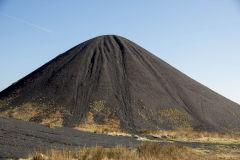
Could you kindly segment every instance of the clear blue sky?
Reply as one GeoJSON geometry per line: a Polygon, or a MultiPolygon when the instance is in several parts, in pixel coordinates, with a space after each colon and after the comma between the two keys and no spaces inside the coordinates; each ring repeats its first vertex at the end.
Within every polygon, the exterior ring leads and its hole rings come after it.
{"type": "Polygon", "coordinates": [[[59,54],[84,41],[93,37],[105,34],[116,34],[130,39],[186,74],[205,85],[235,102],[240,103],[240,1],[236,0],[144,0],[84,0],[0,0],[0,90],[2,90],[11,84],[39,67],[59,54]]]}

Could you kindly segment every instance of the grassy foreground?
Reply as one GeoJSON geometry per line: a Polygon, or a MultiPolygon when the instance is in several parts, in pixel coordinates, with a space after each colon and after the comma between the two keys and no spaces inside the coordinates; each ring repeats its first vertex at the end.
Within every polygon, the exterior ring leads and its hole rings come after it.
{"type": "Polygon", "coordinates": [[[105,148],[98,146],[89,148],[85,148],[77,150],[71,150],[67,149],[63,150],[51,150],[44,154],[39,152],[36,152],[27,159],[24,160],[239,160],[240,156],[233,156],[226,154],[218,154],[210,152],[203,152],[181,145],[172,144],[168,145],[163,145],[156,143],[144,143],[133,149],[131,149],[121,146],[117,146],[113,148],[105,148]]]}
{"type": "MultiPolygon", "coordinates": [[[[139,154],[139,148],[135,149],[129,149],[125,148],[123,149],[124,153],[121,153],[122,156],[127,155],[135,155],[131,159],[149,159],[153,160],[157,159],[176,160],[186,160],[184,159],[193,160],[240,160],[240,133],[228,134],[213,132],[201,131],[187,130],[142,130],[139,134],[134,136],[138,140],[146,142],[157,142],[156,146],[162,143],[168,144],[166,147],[162,146],[158,148],[160,150],[155,155],[151,152],[144,150],[145,154],[139,154]],[[153,140],[143,136],[145,135],[152,136],[158,138],[153,140]],[[183,149],[177,144],[182,144],[183,149]],[[143,156],[147,154],[149,156],[143,156]]],[[[122,135],[123,136],[131,136],[131,134],[127,134],[126,132],[122,132],[118,130],[113,130],[110,128],[105,129],[104,131],[99,127],[83,126],[85,127],[74,128],[79,130],[98,133],[111,135],[114,136],[122,135]]],[[[104,150],[104,154],[109,153],[106,151],[112,150],[114,153],[118,148],[107,149],[101,148],[104,150]]],[[[110,158],[106,155],[103,159],[130,159],[125,157],[116,158],[110,158]]],[[[90,148],[88,153],[92,152],[95,148],[90,148]]],[[[154,150],[153,148],[149,150],[154,150]]]]}
{"type": "Polygon", "coordinates": [[[141,133],[142,134],[150,135],[161,138],[161,137],[165,137],[166,139],[173,140],[181,141],[194,142],[208,142],[227,143],[240,143],[240,135],[239,133],[231,134],[222,133],[214,132],[201,131],[187,130],[146,130],[142,130],[141,133]]]}
{"type": "Polygon", "coordinates": [[[168,145],[164,146],[154,143],[144,143],[146,144],[142,144],[135,149],[129,149],[125,147],[119,146],[117,146],[113,148],[105,148],[97,146],[97,147],[88,148],[84,148],[80,150],[51,150],[44,154],[37,152],[32,155],[28,160],[158,160],[162,159],[167,160],[171,160],[182,159],[180,160],[198,159],[199,156],[198,153],[187,147],[180,145],[168,145]]]}

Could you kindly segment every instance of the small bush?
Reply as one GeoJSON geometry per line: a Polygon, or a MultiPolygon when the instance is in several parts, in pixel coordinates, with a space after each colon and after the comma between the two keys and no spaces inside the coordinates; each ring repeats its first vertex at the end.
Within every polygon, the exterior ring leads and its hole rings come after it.
{"type": "Polygon", "coordinates": [[[41,153],[37,153],[39,152],[35,153],[33,157],[32,156],[32,160],[46,160],[47,157],[45,156],[41,153]]]}
{"type": "Polygon", "coordinates": [[[107,103],[103,100],[99,100],[101,101],[94,101],[91,105],[90,103],[90,108],[97,112],[100,112],[105,109],[105,104],[107,103]]]}

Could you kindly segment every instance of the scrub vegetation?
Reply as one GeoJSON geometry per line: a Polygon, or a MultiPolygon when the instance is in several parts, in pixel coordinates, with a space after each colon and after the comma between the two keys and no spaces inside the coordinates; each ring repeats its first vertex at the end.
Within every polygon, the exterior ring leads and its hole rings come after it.
{"type": "Polygon", "coordinates": [[[57,126],[58,127],[62,127],[63,123],[63,120],[65,116],[70,116],[70,114],[68,111],[61,107],[53,107],[51,108],[46,105],[47,104],[33,103],[24,103],[23,105],[17,106],[13,108],[9,108],[1,112],[0,111],[0,116],[6,118],[12,118],[26,121],[30,121],[37,122],[41,124],[46,125],[52,128],[53,127],[57,126]]]}
{"type": "Polygon", "coordinates": [[[85,122],[81,124],[74,127],[74,128],[78,130],[91,132],[108,134],[111,135],[122,135],[126,136],[129,135],[130,137],[130,134],[126,133],[120,126],[120,120],[116,117],[116,113],[108,107],[107,108],[106,103],[104,100],[100,100],[98,101],[94,101],[94,102],[90,104],[90,110],[87,115],[85,119],[85,122]]]}
{"type": "Polygon", "coordinates": [[[160,109],[156,111],[153,111],[153,110],[149,108],[144,106],[144,107],[138,110],[138,113],[143,120],[148,121],[154,121],[159,123],[159,126],[157,127],[164,126],[167,128],[176,129],[191,129],[193,125],[193,123],[191,117],[186,113],[178,109],[174,108],[160,109]]]}
{"type": "Polygon", "coordinates": [[[29,160],[65,160],[127,160],[125,159],[134,160],[161,160],[159,159],[170,160],[180,159],[182,160],[197,159],[198,155],[197,152],[196,152],[191,149],[190,148],[178,145],[173,145],[163,146],[158,144],[152,143],[153,144],[144,143],[146,144],[141,144],[141,145],[134,149],[130,149],[122,146],[117,146],[113,148],[105,148],[97,146],[95,147],[89,148],[85,148],[78,150],[53,150],[49,151],[45,154],[44,154],[37,152],[31,156],[30,156],[29,160]]]}
{"type": "Polygon", "coordinates": [[[227,150],[221,146],[215,146],[211,151],[202,149],[194,149],[181,145],[172,144],[168,145],[163,145],[155,143],[144,143],[135,148],[127,148],[123,146],[118,146],[111,148],[106,148],[98,146],[89,148],[84,148],[76,150],[67,149],[61,150],[50,150],[44,153],[36,152],[27,159],[25,160],[124,160],[128,159],[135,160],[238,160],[240,157],[239,153],[240,149],[232,150],[227,150]]]}

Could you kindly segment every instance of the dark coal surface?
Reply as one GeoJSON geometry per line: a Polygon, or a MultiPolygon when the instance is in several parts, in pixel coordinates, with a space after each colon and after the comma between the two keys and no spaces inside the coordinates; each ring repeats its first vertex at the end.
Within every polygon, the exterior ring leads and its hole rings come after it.
{"type": "Polygon", "coordinates": [[[121,145],[126,146],[131,148],[138,146],[139,142],[134,138],[130,137],[118,136],[110,136],[85,132],[80,131],[68,128],[48,128],[42,125],[37,124],[32,122],[26,122],[19,120],[0,118],[0,158],[21,158],[28,157],[32,153],[36,151],[41,151],[43,152],[49,149],[62,149],[67,148],[78,149],[84,147],[93,147],[97,146],[112,147],[117,145],[121,145]]]}
{"type": "Polygon", "coordinates": [[[175,108],[182,111],[188,115],[193,119],[193,129],[227,132],[240,130],[240,106],[213,91],[192,79],[136,44],[122,37],[110,35],[93,38],[79,45],[60,55],[30,74],[9,87],[0,93],[0,101],[17,93],[18,95],[10,105],[0,109],[1,112],[10,107],[14,107],[40,98],[44,101],[50,101],[67,109],[72,115],[64,120],[64,125],[70,127],[83,122],[90,108],[90,104],[94,101],[105,100],[107,106],[116,112],[118,118],[121,122],[121,127],[129,131],[134,131],[147,128],[152,129],[160,128],[167,129],[171,129],[171,124],[167,122],[161,123],[157,121],[158,117],[152,113],[156,113],[161,109],[175,108]],[[144,110],[150,114],[147,120],[140,116],[139,111],[144,110]]]}

